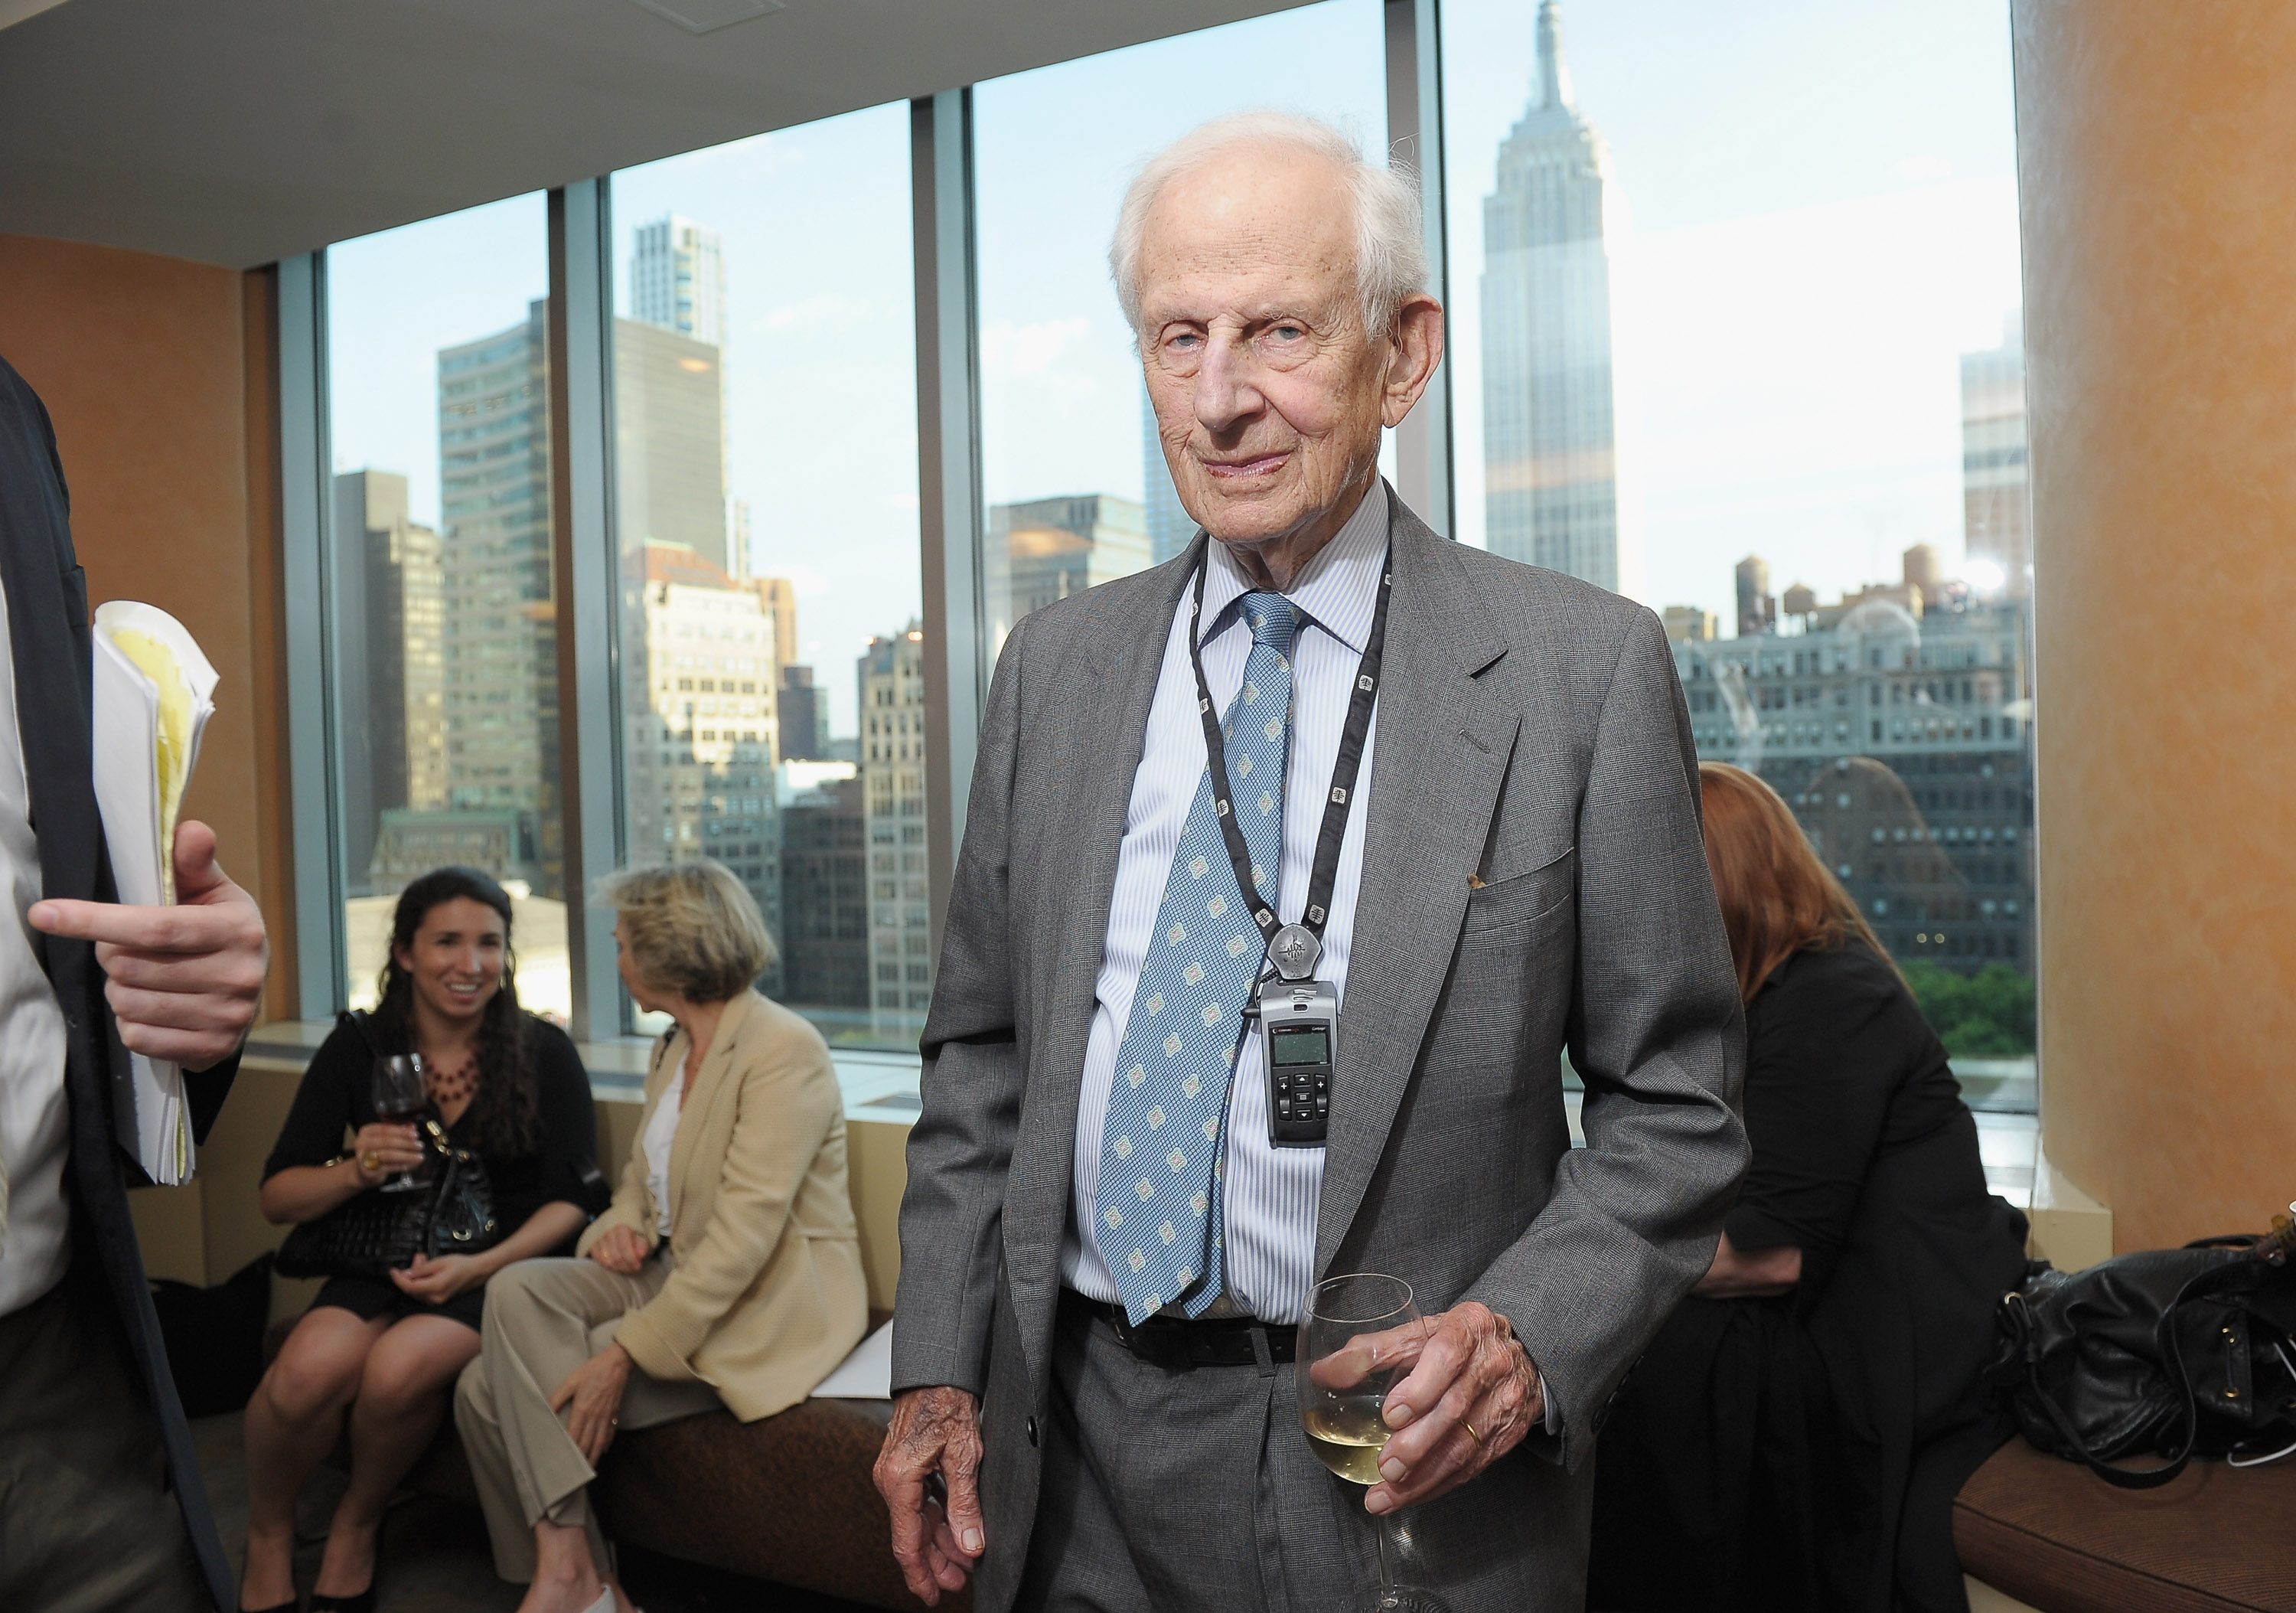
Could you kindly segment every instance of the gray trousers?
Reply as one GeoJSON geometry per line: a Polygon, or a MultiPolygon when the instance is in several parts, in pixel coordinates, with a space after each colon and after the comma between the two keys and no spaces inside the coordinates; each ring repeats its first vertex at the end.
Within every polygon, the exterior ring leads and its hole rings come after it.
{"type": "MultiPolygon", "coordinates": [[[[455,1417],[485,1513],[498,1576],[513,1583],[530,1583],[536,1569],[535,1526],[543,1520],[586,1530],[594,1561],[603,1574],[611,1561],[586,1491],[594,1474],[549,1397],[571,1372],[611,1342],[622,1316],[654,1297],[669,1274],[666,1257],[655,1257],[635,1277],[621,1276],[586,1258],[531,1260],[512,1264],[494,1276],[487,1286],[482,1354],[466,1367],[456,1386],[455,1417]]],[[[633,1369],[618,1414],[623,1434],[715,1410],[722,1403],[714,1391],[700,1382],[664,1383],[633,1369]]]]}
{"type": "MultiPolygon", "coordinates": [[[[1049,1426],[1045,1429],[1037,1510],[1016,1609],[1030,1613],[1324,1613],[1357,1606],[1378,1582],[1378,1521],[1363,1510],[1364,1488],[1335,1477],[1313,1454],[1300,1423],[1292,1364],[1166,1370],[1139,1361],[1099,1321],[1064,1304],[1053,1351],[1049,1426]]],[[[1583,1605],[1586,1512],[1553,1467],[1519,1453],[1463,1489],[1402,1515],[1390,1563],[1398,1582],[1437,1592],[1456,1613],[1505,1613],[1583,1605]],[[1546,1584],[1526,1544],[1558,1527],[1577,1533],[1576,1571],[1546,1584]]]]}
{"type": "Polygon", "coordinates": [[[11,1613],[102,1613],[129,1608],[140,1613],[206,1613],[212,1608],[179,1507],[168,1485],[166,1457],[158,1428],[96,1272],[77,1268],[45,1296],[0,1319],[0,1607],[11,1613]]]}

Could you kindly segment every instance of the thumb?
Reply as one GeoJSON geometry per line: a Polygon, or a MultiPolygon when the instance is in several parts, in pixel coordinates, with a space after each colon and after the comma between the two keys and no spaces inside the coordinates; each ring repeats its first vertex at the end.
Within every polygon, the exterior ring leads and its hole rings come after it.
{"type": "Polygon", "coordinates": [[[173,846],[176,894],[178,903],[201,902],[211,899],[217,893],[229,889],[232,883],[216,860],[217,838],[209,827],[194,819],[179,822],[173,846]]]}

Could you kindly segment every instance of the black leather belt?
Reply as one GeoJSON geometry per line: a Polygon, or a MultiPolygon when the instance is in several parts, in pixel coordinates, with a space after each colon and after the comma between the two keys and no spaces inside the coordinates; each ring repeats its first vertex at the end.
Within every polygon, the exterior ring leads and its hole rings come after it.
{"type": "Polygon", "coordinates": [[[1170,1370],[1187,1370],[1201,1367],[1255,1366],[1261,1361],[1262,1340],[1267,1361],[1290,1365],[1296,1357],[1297,1329],[1290,1325],[1266,1322],[1253,1317],[1230,1317],[1192,1320],[1158,1315],[1136,1326],[1128,1321],[1123,1307],[1095,1301],[1064,1287],[1060,1302],[1062,1313],[1104,1323],[1120,1344],[1143,1362],[1170,1370]]]}

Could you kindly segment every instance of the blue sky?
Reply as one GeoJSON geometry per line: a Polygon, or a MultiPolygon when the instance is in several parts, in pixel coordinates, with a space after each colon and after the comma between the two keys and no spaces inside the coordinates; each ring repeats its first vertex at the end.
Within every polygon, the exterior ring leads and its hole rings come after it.
{"type": "MultiPolygon", "coordinates": [[[[1563,26],[1579,103],[1605,137],[1634,223],[1621,260],[1618,342],[1630,391],[1624,472],[1639,518],[1647,602],[1728,605],[1730,565],[1751,548],[1823,593],[1896,573],[1898,551],[1922,540],[1959,555],[1957,353],[1994,343],[2019,294],[2006,0],[1570,0],[1563,26]]],[[[837,731],[853,729],[852,660],[870,633],[898,630],[919,608],[906,107],[891,105],[626,171],[613,181],[618,301],[634,226],[674,210],[721,234],[729,284],[729,484],[752,506],[756,568],[798,580],[801,646],[832,694],[837,731]]],[[[1103,265],[1120,187],[1140,158],[1203,118],[1255,104],[1295,107],[1341,119],[1369,146],[1385,142],[1380,0],[1324,0],[1324,4],[982,85],[976,91],[985,479],[990,500],[1092,490],[1142,492],[1138,377],[1103,265]]],[[[531,195],[345,244],[330,256],[335,463],[406,472],[418,519],[437,514],[435,351],[515,322],[546,286],[543,201],[531,195]]],[[[1532,77],[1532,0],[1450,0],[1445,8],[1454,393],[1460,411],[1463,537],[1480,540],[1478,284],[1481,208],[1497,143],[1524,107],[1532,77]]]]}

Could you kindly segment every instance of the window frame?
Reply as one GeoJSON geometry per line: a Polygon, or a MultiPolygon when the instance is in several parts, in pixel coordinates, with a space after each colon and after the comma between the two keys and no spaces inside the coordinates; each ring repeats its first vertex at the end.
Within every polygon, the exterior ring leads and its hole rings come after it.
{"type": "MultiPolygon", "coordinates": [[[[583,896],[624,854],[614,485],[611,174],[546,192],[549,257],[554,572],[557,613],[562,810],[574,1037],[598,1042],[629,1034],[632,1011],[615,967],[611,918],[583,896]]],[[[927,874],[932,944],[939,949],[993,664],[986,631],[986,524],[981,506],[980,350],[972,86],[964,84],[910,102],[918,416],[919,554],[925,619],[927,874]]],[[[329,568],[329,416],[325,248],[278,265],[284,618],[297,999],[282,1016],[324,1020],[348,1005],[339,745],[347,727],[336,707],[336,623],[329,568]]],[[[1390,161],[1421,169],[1433,290],[1447,302],[1441,131],[1440,0],[1382,0],[1390,161]]],[[[1450,366],[1445,364],[1397,440],[1399,484],[1406,498],[1447,536],[1452,528],[1450,366]]]]}

